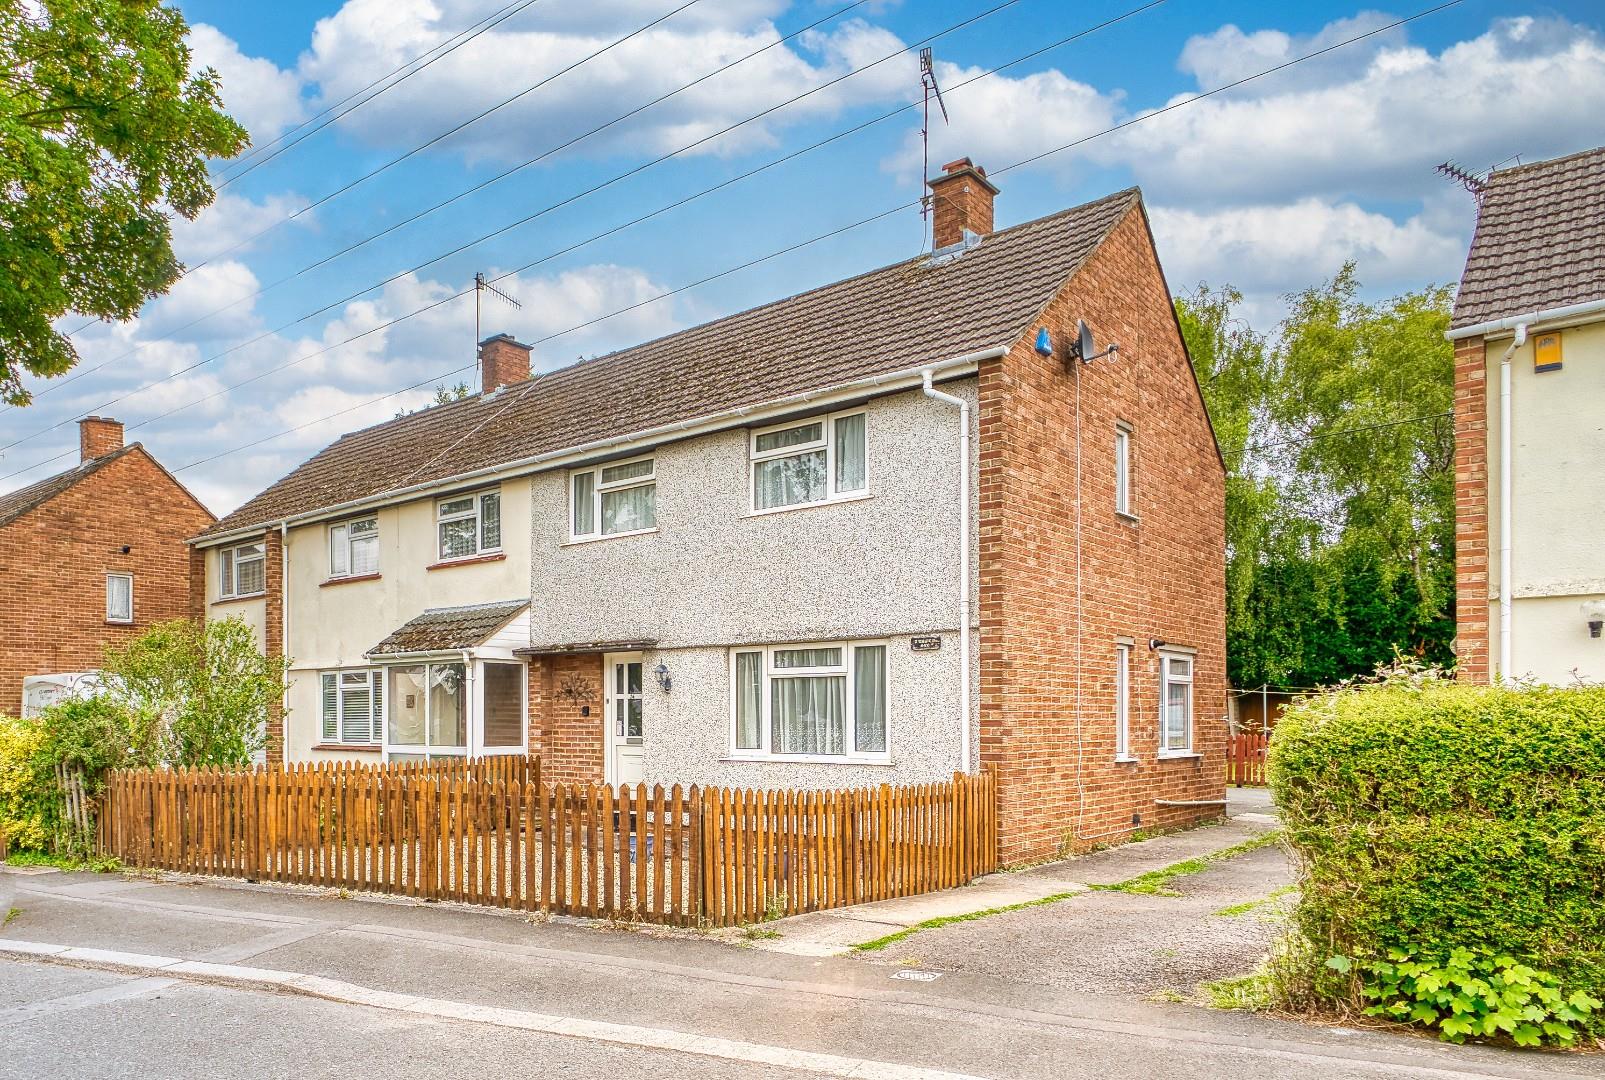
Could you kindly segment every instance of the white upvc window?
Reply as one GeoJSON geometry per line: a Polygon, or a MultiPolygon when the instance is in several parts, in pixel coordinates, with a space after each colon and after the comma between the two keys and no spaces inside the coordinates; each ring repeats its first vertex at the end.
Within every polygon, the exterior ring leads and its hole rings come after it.
{"type": "Polygon", "coordinates": [[[574,471],[570,477],[571,509],[571,537],[576,540],[647,532],[656,529],[655,493],[655,458],[645,457],[574,471]]]}
{"type": "Polygon", "coordinates": [[[868,491],[867,446],[867,414],[862,410],[832,414],[753,431],[750,444],[752,509],[756,512],[813,504],[864,494],[868,491]]]}
{"type": "Polygon", "coordinates": [[[499,489],[439,499],[436,504],[439,559],[444,561],[471,557],[501,551],[501,522],[499,489]]]}
{"type": "Polygon", "coordinates": [[[1129,727],[1130,687],[1130,662],[1133,646],[1129,643],[1121,642],[1116,644],[1115,669],[1115,755],[1117,760],[1131,760],[1129,727]]]}
{"type": "Polygon", "coordinates": [[[383,674],[380,669],[327,672],[321,673],[322,738],[324,742],[357,745],[378,744],[381,740],[383,724],[383,674]]]}
{"type": "Polygon", "coordinates": [[[329,529],[330,552],[330,576],[335,578],[370,575],[379,572],[379,542],[377,518],[364,518],[333,525],[329,529]]]}
{"type": "Polygon", "coordinates": [[[265,593],[265,570],[266,558],[264,542],[256,542],[219,550],[219,596],[223,598],[234,598],[257,595],[265,593]]]}
{"type": "Polygon", "coordinates": [[[732,750],[735,757],[807,760],[885,760],[888,752],[887,707],[887,646],[882,640],[786,645],[732,651],[733,704],[732,750]]]}
{"type": "Polygon", "coordinates": [[[106,577],[106,621],[117,623],[131,623],[133,619],[133,578],[132,574],[108,573],[106,577]]]}
{"type": "Polygon", "coordinates": [[[1129,516],[1133,516],[1131,493],[1131,459],[1132,429],[1130,425],[1123,422],[1118,422],[1115,431],[1115,507],[1117,512],[1129,516]]]}
{"type": "Polygon", "coordinates": [[[1191,754],[1193,745],[1193,683],[1194,661],[1192,656],[1167,653],[1160,653],[1160,711],[1159,756],[1191,754]]]}

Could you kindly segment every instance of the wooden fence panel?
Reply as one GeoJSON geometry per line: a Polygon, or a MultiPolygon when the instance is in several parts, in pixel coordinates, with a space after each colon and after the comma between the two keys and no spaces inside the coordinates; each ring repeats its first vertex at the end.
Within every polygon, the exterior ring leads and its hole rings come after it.
{"type": "Polygon", "coordinates": [[[1239,786],[1265,786],[1268,782],[1266,771],[1266,760],[1270,737],[1269,732],[1251,731],[1233,731],[1228,734],[1227,757],[1227,782],[1239,786]]]}

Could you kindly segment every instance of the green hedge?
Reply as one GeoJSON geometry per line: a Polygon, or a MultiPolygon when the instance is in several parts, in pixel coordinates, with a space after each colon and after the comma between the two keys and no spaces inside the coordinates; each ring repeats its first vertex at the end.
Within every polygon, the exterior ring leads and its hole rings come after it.
{"type": "Polygon", "coordinates": [[[1348,687],[1288,710],[1272,739],[1269,768],[1286,840],[1300,861],[1301,895],[1294,925],[1316,963],[1329,956],[1380,956],[1397,949],[1415,956],[1448,955],[1456,946],[1512,955],[1559,976],[1569,988],[1605,993],[1605,687],[1505,688],[1460,685],[1432,675],[1401,673],[1369,685],[1348,687]]]}

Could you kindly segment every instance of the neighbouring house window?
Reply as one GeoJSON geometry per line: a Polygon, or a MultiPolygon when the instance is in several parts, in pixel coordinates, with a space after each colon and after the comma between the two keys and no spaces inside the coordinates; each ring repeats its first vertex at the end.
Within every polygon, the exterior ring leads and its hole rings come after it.
{"type": "Polygon", "coordinates": [[[133,621],[133,575],[111,573],[106,576],[106,619],[110,622],[127,623],[133,621]]]}
{"type": "Polygon", "coordinates": [[[262,594],[265,590],[265,545],[259,542],[222,549],[219,553],[219,595],[224,599],[262,594]]]}
{"type": "Polygon", "coordinates": [[[1122,423],[1116,425],[1115,438],[1115,497],[1116,509],[1119,513],[1131,515],[1131,463],[1130,458],[1132,430],[1128,425],[1122,423]]]}
{"type": "Polygon", "coordinates": [[[883,756],[887,750],[887,692],[886,645],[874,642],[791,645],[733,652],[734,749],[745,756],[792,756],[846,759],[883,756]]]}
{"type": "Polygon", "coordinates": [[[650,457],[573,472],[571,476],[571,535],[575,539],[620,535],[656,529],[655,495],[655,460],[650,457]]]}
{"type": "Polygon", "coordinates": [[[439,559],[444,560],[464,558],[501,550],[499,490],[440,499],[436,504],[439,559]]]}
{"type": "Polygon", "coordinates": [[[1162,654],[1160,658],[1161,677],[1160,696],[1160,755],[1188,753],[1192,750],[1193,708],[1193,659],[1188,656],[1162,654]]]}
{"type": "Polygon", "coordinates": [[[322,704],[322,737],[324,741],[348,744],[368,744],[381,742],[383,709],[383,673],[377,670],[326,672],[321,674],[322,704]]]}
{"type": "Polygon", "coordinates": [[[330,573],[332,577],[359,576],[377,573],[379,569],[379,547],[377,518],[367,518],[334,525],[330,527],[330,573]]]}
{"type": "Polygon", "coordinates": [[[1115,755],[1117,759],[1128,759],[1130,755],[1129,724],[1129,687],[1131,644],[1120,643],[1116,645],[1115,689],[1115,755]]]}
{"type": "Polygon", "coordinates": [[[827,416],[753,432],[750,451],[754,511],[818,503],[867,491],[866,414],[861,411],[827,416]]]}

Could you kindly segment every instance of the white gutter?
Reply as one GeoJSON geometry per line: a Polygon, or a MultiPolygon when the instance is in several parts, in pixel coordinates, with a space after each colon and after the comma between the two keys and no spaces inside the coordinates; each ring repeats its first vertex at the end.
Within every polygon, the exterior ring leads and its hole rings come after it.
{"type": "Polygon", "coordinates": [[[1514,352],[1525,344],[1528,328],[1524,322],[1513,325],[1514,337],[1501,358],[1500,375],[1500,465],[1499,660],[1498,679],[1509,682],[1512,667],[1513,563],[1512,529],[1513,525],[1512,498],[1513,487],[1512,472],[1513,444],[1511,429],[1512,419],[1512,385],[1511,362],[1514,352]]]}
{"type": "Polygon", "coordinates": [[[1605,297],[1595,300],[1518,315],[1447,331],[1445,337],[1451,341],[1474,337],[1496,336],[1523,327],[1530,329],[1539,324],[1594,315],[1605,315],[1605,297]]]}
{"type": "Polygon", "coordinates": [[[933,383],[934,370],[927,368],[922,373],[922,392],[930,398],[959,408],[959,454],[960,468],[959,491],[959,648],[961,676],[961,702],[959,771],[968,773],[970,769],[971,683],[970,557],[970,407],[967,400],[935,389],[933,383]]]}
{"type": "Polygon", "coordinates": [[[921,387],[926,370],[947,378],[973,374],[981,361],[1000,358],[1008,351],[1000,345],[932,364],[863,378],[828,388],[797,393],[757,405],[724,410],[695,419],[671,423],[620,436],[614,436],[395,489],[205,537],[189,539],[199,547],[215,547],[277,527],[285,528],[375,507],[493,477],[506,477],[564,467],[604,452],[629,453],[667,442],[711,433],[775,417],[805,405],[824,406],[871,391],[888,393],[921,387]]]}

